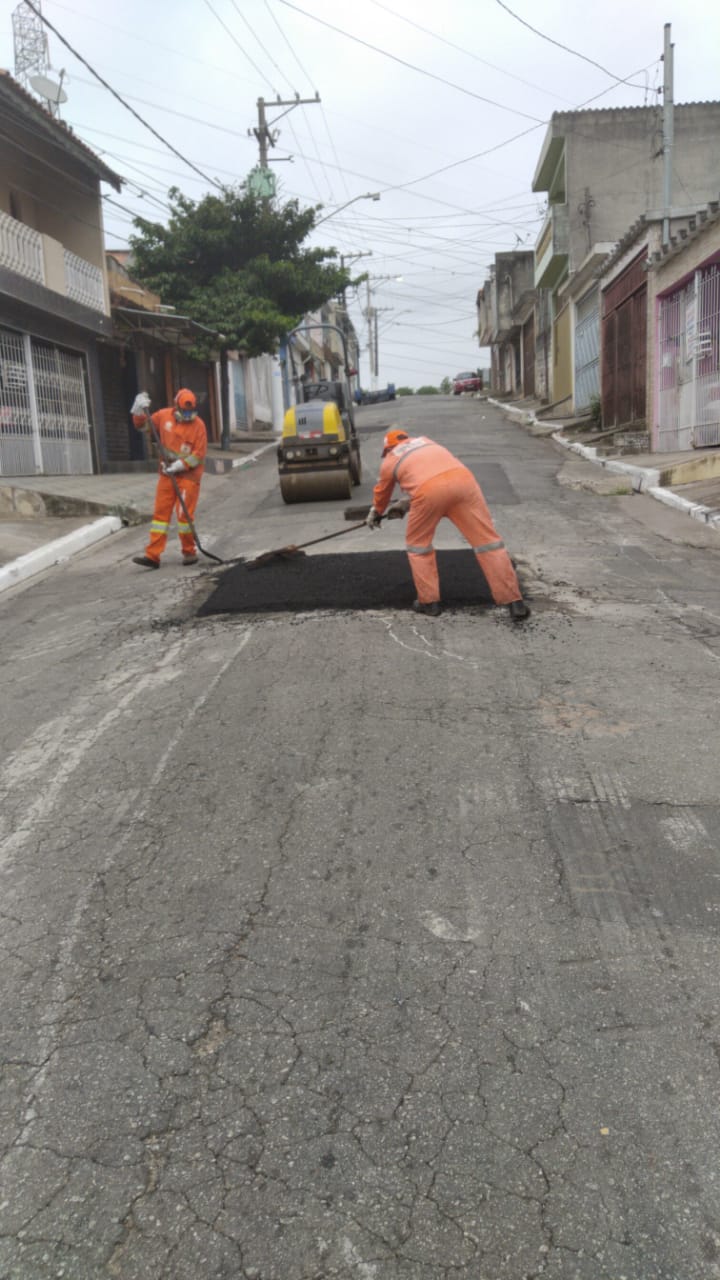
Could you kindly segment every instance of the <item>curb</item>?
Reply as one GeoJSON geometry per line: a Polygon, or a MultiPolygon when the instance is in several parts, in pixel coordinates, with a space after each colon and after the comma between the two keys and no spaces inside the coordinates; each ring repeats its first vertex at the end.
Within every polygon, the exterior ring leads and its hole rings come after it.
{"type": "Polygon", "coordinates": [[[279,437],[269,442],[251,454],[245,457],[232,460],[232,470],[240,469],[250,464],[255,462],[265,453],[272,448],[277,447],[279,437]]]}
{"type": "Polygon", "coordinates": [[[62,537],[54,540],[0,567],[0,592],[5,590],[46,569],[67,559],[122,528],[124,522],[117,516],[105,516],[62,537]]]}
{"type": "MultiPolygon", "coordinates": [[[[633,492],[644,493],[666,505],[686,514],[697,521],[720,531],[720,514],[717,510],[681,497],[671,489],[660,485],[661,472],[659,468],[645,468],[615,460],[598,457],[596,447],[586,446],[565,437],[559,429],[551,433],[551,437],[557,444],[614,474],[622,474],[632,479],[633,492]]],[[[534,414],[489,398],[489,403],[503,412],[508,413],[523,425],[552,425],[540,422],[534,414]]]]}
{"type": "MultiPolygon", "coordinates": [[[[116,516],[104,516],[96,520],[42,546],[0,567],[0,593],[54,565],[59,564],[127,525],[128,521],[116,516]]],[[[232,470],[239,469],[254,463],[266,452],[277,445],[277,440],[273,440],[247,456],[232,461],[232,470]]]]}

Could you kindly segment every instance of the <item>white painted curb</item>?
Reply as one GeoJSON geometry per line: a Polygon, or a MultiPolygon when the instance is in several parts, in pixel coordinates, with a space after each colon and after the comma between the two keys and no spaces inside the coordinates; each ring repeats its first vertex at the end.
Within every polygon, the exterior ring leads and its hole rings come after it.
{"type": "MultiPolygon", "coordinates": [[[[551,439],[567,450],[571,451],[614,474],[623,474],[632,479],[632,487],[635,492],[643,493],[720,531],[720,512],[701,504],[693,503],[677,494],[672,489],[660,486],[660,470],[656,468],[642,468],[629,463],[598,457],[596,448],[568,440],[559,430],[552,433],[551,439]]],[[[489,397],[487,401],[505,413],[509,413],[526,425],[538,423],[537,415],[489,397]]]]}
{"type": "Polygon", "coordinates": [[[269,450],[277,446],[279,437],[250,454],[244,457],[232,460],[232,469],[238,469],[255,462],[260,457],[269,450]]]}
{"type": "Polygon", "coordinates": [[[67,559],[122,528],[124,522],[117,516],[105,516],[87,525],[83,526],[28,553],[5,565],[0,567],[0,591],[5,590],[34,575],[50,567],[67,559]]]}
{"type": "Polygon", "coordinates": [[[592,446],[586,446],[576,442],[570,441],[559,431],[553,433],[551,438],[561,446],[602,467],[613,474],[623,474],[632,478],[634,492],[649,492],[660,487],[660,471],[656,468],[643,468],[616,460],[598,457],[596,448],[592,446]]]}

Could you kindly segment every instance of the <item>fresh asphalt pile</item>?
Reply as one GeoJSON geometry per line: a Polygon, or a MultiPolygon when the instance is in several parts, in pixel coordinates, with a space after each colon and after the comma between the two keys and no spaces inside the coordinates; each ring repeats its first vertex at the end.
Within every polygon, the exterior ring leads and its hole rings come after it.
{"type": "MultiPolygon", "coordinates": [[[[251,572],[245,564],[230,566],[222,572],[212,593],[198,611],[200,616],[223,613],[303,612],[319,610],[347,610],[406,609],[411,607],[415,595],[405,551],[381,551],[377,552],[301,556],[291,560],[276,561],[251,572]]],[[[437,552],[443,604],[452,608],[493,604],[485,578],[469,549],[437,552]]]]}

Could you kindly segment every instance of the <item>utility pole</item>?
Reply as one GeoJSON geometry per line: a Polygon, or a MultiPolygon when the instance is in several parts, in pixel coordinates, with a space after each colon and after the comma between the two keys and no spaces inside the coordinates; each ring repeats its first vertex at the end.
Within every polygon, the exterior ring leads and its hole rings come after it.
{"type": "Polygon", "coordinates": [[[368,325],[368,349],[370,380],[370,389],[374,389],[377,372],[377,333],[375,312],[371,305],[371,297],[370,280],[368,276],[366,283],[367,302],[365,312],[368,325]]]}
{"type": "Polygon", "coordinates": [[[663,58],[664,66],[663,99],[663,210],[662,241],[664,246],[669,243],[670,233],[670,222],[672,207],[672,162],[674,139],[674,91],[673,76],[674,46],[671,42],[671,24],[667,23],[664,27],[664,49],[663,58]]]}
{"type": "MultiPolygon", "coordinates": [[[[301,99],[297,93],[293,100],[283,100],[278,97],[268,104],[263,97],[257,99],[258,127],[248,128],[247,134],[256,138],[259,148],[259,166],[251,175],[253,191],[265,199],[270,199],[275,195],[275,180],[269,169],[270,158],[268,153],[270,148],[275,146],[280,135],[280,131],[271,127],[298,105],[310,105],[322,102],[318,91],[313,98],[301,99]],[[266,106],[273,110],[277,107],[288,108],[268,123],[266,114],[266,106]]],[[[274,162],[293,159],[291,157],[273,157],[274,162]]]]}
{"type": "MultiPolygon", "coordinates": [[[[350,254],[340,255],[340,264],[343,271],[345,270],[346,263],[349,264],[365,256],[372,256],[373,250],[367,251],[358,251],[350,254]]],[[[340,298],[343,308],[346,309],[346,287],[343,287],[340,293],[340,298]]]]}

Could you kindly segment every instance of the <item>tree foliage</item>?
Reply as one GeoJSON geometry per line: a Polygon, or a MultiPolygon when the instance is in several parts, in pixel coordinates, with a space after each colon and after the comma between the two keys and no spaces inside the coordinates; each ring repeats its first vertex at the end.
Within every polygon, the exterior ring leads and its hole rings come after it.
{"type": "Polygon", "coordinates": [[[404,386],[396,388],[396,396],[409,396],[414,395],[414,389],[408,386],[404,386]]]}
{"type": "Polygon", "coordinates": [[[419,388],[415,394],[420,395],[435,395],[439,394],[438,388],[435,386],[427,385],[419,388]]]}
{"type": "MultiPolygon", "coordinates": [[[[304,314],[319,307],[351,283],[349,275],[332,261],[338,256],[333,248],[302,248],[319,211],[314,207],[302,209],[296,200],[273,206],[242,187],[228,187],[195,203],[174,187],[170,192],[171,213],[167,226],[136,216],[137,234],[130,236],[133,275],[161,296],[163,302],[223,335],[220,345],[227,349],[239,348],[251,356],[274,351],[280,338],[298,324],[304,314]]],[[[210,335],[198,341],[198,354],[207,355],[219,345],[210,335]]]]}
{"type": "Polygon", "coordinates": [[[440,383],[440,392],[444,394],[450,394],[453,389],[453,380],[448,376],[444,376],[440,383]]]}

